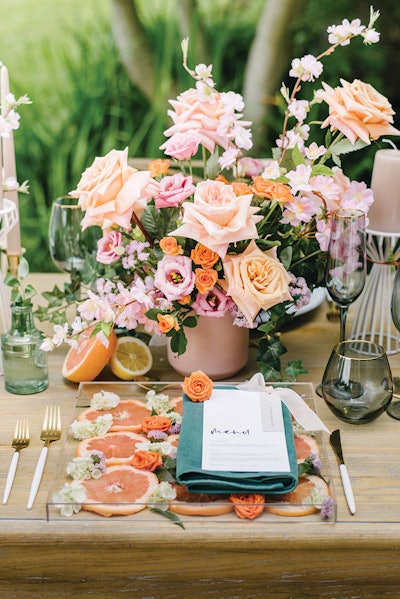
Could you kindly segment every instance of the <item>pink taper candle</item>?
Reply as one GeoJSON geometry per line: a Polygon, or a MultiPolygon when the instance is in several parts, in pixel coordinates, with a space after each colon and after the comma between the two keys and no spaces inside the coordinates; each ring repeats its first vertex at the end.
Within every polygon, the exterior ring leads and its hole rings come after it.
{"type": "Polygon", "coordinates": [[[368,228],[373,231],[390,234],[391,233],[400,234],[400,150],[394,149],[384,149],[376,151],[372,174],[371,186],[374,196],[374,202],[371,206],[368,213],[369,224],[368,228]]]}
{"type": "MultiPolygon", "coordinates": [[[[16,179],[16,169],[13,133],[11,130],[9,137],[2,139],[3,153],[3,177],[6,182],[8,177],[12,177],[16,179]]],[[[21,255],[22,252],[20,236],[20,229],[19,218],[17,223],[11,230],[7,237],[7,253],[11,255],[21,255]]],[[[1,83],[1,94],[2,114],[5,114],[6,109],[5,104],[5,98],[9,92],[9,80],[8,71],[6,67],[2,64],[1,69],[0,85],[1,83]]],[[[7,192],[7,197],[15,203],[18,211],[18,192],[14,191],[10,192],[7,192]]]]}

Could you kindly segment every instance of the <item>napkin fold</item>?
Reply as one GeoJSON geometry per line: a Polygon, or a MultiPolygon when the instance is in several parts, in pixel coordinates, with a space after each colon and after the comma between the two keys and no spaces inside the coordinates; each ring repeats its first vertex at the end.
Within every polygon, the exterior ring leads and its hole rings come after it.
{"type": "MultiPolygon", "coordinates": [[[[291,415],[287,407],[282,403],[283,419],[290,466],[290,472],[242,472],[202,470],[203,407],[203,403],[193,402],[183,393],[183,418],[178,447],[176,472],[178,482],[185,485],[190,492],[219,494],[242,493],[279,494],[290,492],[297,486],[298,478],[298,471],[291,415]]],[[[237,389],[237,386],[222,386],[218,388],[237,389]]]]}

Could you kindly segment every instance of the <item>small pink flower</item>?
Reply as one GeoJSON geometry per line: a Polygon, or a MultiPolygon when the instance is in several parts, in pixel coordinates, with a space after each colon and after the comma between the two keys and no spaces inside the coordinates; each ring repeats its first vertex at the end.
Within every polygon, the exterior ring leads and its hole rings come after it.
{"type": "Polygon", "coordinates": [[[121,233],[114,231],[110,231],[103,236],[97,243],[98,248],[96,258],[97,261],[106,264],[110,264],[114,262],[120,258],[124,250],[123,246],[122,237],[121,233]]]}
{"type": "Polygon", "coordinates": [[[192,195],[195,191],[195,187],[193,184],[193,180],[191,176],[185,177],[180,173],[171,176],[167,176],[162,179],[160,183],[160,193],[155,199],[155,205],[156,209],[164,208],[177,207],[186,199],[192,195]]]}
{"type": "Polygon", "coordinates": [[[185,160],[191,158],[197,153],[200,140],[199,136],[191,132],[185,133],[176,133],[163,145],[164,153],[178,160],[185,160]]]}
{"type": "Polygon", "coordinates": [[[187,256],[174,256],[166,255],[158,264],[154,280],[155,285],[165,296],[170,301],[178,300],[185,296],[190,294],[193,290],[195,282],[195,275],[192,269],[192,261],[187,256]]]}
{"type": "Polygon", "coordinates": [[[223,317],[234,305],[232,298],[226,295],[226,293],[215,287],[212,290],[205,294],[198,293],[195,300],[192,305],[192,309],[199,315],[204,315],[214,317],[223,317]]]}

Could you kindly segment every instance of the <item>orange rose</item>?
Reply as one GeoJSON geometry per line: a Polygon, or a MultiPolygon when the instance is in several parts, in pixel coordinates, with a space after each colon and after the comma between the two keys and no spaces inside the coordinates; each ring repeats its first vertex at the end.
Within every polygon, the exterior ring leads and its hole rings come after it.
{"type": "Polygon", "coordinates": [[[160,431],[165,432],[171,427],[171,422],[169,418],[165,416],[153,415],[154,416],[149,416],[143,419],[141,425],[143,432],[147,433],[150,431],[156,430],[160,431]]]}
{"type": "Polygon", "coordinates": [[[219,255],[215,252],[209,248],[198,242],[195,247],[191,252],[191,259],[194,263],[199,265],[205,269],[213,267],[219,259],[219,255]]]}
{"type": "Polygon", "coordinates": [[[250,188],[246,183],[242,182],[232,182],[231,186],[236,196],[248,195],[249,194],[253,193],[250,188]]]}
{"type": "Polygon", "coordinates": [[[224,183],[225,184],[229,184],[229,182],[227,178],[220,174],[215,177],[216,182],[217,181],[220,181],[224,183]]]}
{"type": "Polygon", "coordinates": [[[154,177],[168,174],[169,170],[170,160],[168,159],[155,159],[148,164],[148,169],[150,172],[151,177],[154,177]]]}
{"type": "Polygon", "coordinates": [[[145,470],[153,472],[159,467],[163,465],[161,454],[157,452],[141,450],[137,451],[132,459],[131,463],[133,467],[141,470],[145,470]]]}
{"type": "Polygon", "coordinates": [[[209,399],[211,395],[213,387],[213,382],[206,374],[199,370],[199,371],[194,372],[188,377],[184,378],[183,386],[183,390],[186,395],[194,402],[202,402],[209,399]]]}
{"type": "Polygon", "coordinates": [[[231,296],[250,324],[253,323],[255,317],[261,309],[267,310],[275,305],[292,298],[289,292],[290,278],[283,265],[276,257],[276,247],[266,251],[261,251],[253,240],[242,254],[228,255],[223,262],[225,277],[220,283],[226,290],[227,295],[231,296]]]}
{"type": "Polygon", "coordinates": [[[190,294],[188,294],[177,300],[180,305],[186,305],[190,303],[192,298],[190,294]]]}
{"type": "Polygon", "coordinates": [[[195,285],[197,289],[200,293],[204,294],[211,290],[214,286],[218,279],[218,273],[213,269],[203,269],[197,268],[199,269],[195,269],[195,285]]]}
{"type": "Polygon", "coordinates": [[[179,325],[177,321],[172,315],[168,314],[157,314],[157,317],[160,331],[162,334],[166,334],[174,328],[175,330],[179,330],[179,325]]]}
{"type": "Polygon", "coordinates": [[[339,130],[354,144],[358,138],[370,145],[370,140],[375,140],[384,135],[399,135],[400,131],[392,127],[394,112],[386,97],[379,93],[370,85],[356,79],[351,83],[341,79],[342,87],[333,88],[322,81],[324,89],[317,92],[319,98],[325,101],[329,106],[329,115],[322,124],[321,128],[330,126],[331,130],[339,130]]]}
{"type": "Polygon", "coordinates": [[[230,500],[234,503],[235,512],[238,517],[242,519],[254,519],[258,517],[263,513],[264,509],[265,500],[263,495],[257,494],[234,494],[230,496],[230,500]]]}
{"type": "Polygon", "coordinates": [[[261,176],[254,177],[253,185],[250,186],[250,191],[255,195],[280,202],[289,202],[294,200],[290,190],[289,186],[282,183],[278,182],[271,181],[261,176]]]}
{"type": "Polygon", "coordinates": [[[159,243],[161,249],[165,254],[175,256],[184,254],[182,247],[178,243],[175,237],[168,236],[161,239],[159,243]]]}

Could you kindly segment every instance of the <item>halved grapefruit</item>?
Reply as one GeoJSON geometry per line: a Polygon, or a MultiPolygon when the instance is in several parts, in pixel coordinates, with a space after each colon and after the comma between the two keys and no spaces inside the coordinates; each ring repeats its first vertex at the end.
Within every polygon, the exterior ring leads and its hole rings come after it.
{"type": "Polygon", "coordinates": [[[84,504],[82,504],[82,509],[93,512],[108,517],[115,515],[127,515],[134,514],[146,508],[146,503],[152,492],[152,487],[158,483],[157,476],[150,472],[136,469],[131,466],[124,465],[110,467],[99,479],[90,479],[81,481],[86,490],[87,497],[84,504]]]}
{"type": "Polygon", "coordinates": [[[214,494],[190,493],[184,485],[174,484],[172,486],[176,489],[177,495],[176,499],[171,502],[168,509],[172,512],[180,515],[197,516],[216,516],[225,514],[233,511],[234,507],[227,497],[214,494]]]}
{"type": "Polygon", "coordinates": [[[92,381],[96,378],[107,364],[111,357],[115,349],[117,342],[117,336],[112,330],[108,338],[108,346],[106,347],[97,336],[90,336],[94,328],[94,325],[81,333],[78,338],[76,347],[71,347],[66,356],[62,368],[62,376],[69,381],[74,382],[92,381]]]}
{"type": "MultiPolygon", "coordinates": [[[[121,400],[117,407],[106,411],[112,415],[113,423],[109,430],[110,432],[125,431],[130,431],[138,434],[141,430],[141,424],[143,419],[149,416],[151,416],[152,412],[141,400],[129,399],[127,400],[121,400]]],[[[80,413],[77,418],[80,421],[84,420],[95,421],[98,416],[104,415],[105,411],[92,408],[88,408],[80,413]]]]}
{"type": "Polygon", "coordinates": [[[139,442],[143,442],[144,437],[129,431],[122,431],[118,432],[109,432],[102,436],[90,437],[81,441],[77,447],[76,454],[78,457],[82,457],[89,452],[93,450],[97,450],[104,453],[107,467],[117,465],[129,464],[136,450],[136,447],[139,442]]]}
{"type": "Polygon", "coordinates": [[[294,436],[295,446],[297,459],[297,463],[302,463],[305,459],[309,457],[313,454],[318,456],[320,454],[320,450],[319,446],[317,442],[314,438],[309,435],[301,433],[296,433],[294,436]]]}
{"type": "Polygon", "coordinates": [[[295,490],[284,495],[277,495],[270,500],[275,502],[270,505],[266,502],[265,510],[270,513],[283,516],[289,516],[296,517],[309,515],[320,510],[313,502],[311,496],[314,489],[321,489],[324,495],[329,495],[329,488],[323,479],[314,475],[306,475],[299,478],[298,484],[295,490]]]}

